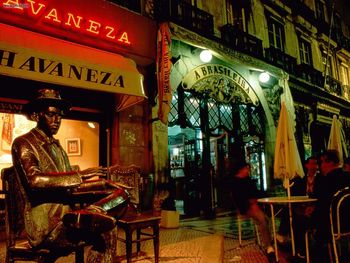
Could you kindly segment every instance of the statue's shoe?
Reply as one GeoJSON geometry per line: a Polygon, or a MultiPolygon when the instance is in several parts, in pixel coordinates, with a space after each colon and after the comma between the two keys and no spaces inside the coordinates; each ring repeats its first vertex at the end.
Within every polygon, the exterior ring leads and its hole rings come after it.
{"type": "Polygon", "coordinates": [[[107,232],[111,230],[115,227],[116,223],[116,219],[108,215],[102,210],[94,209],[87,207],[86,209],[82,209],[68,212],[63,216],[63,222],[66,227],[84,231],[91,231],[97,233],[102,233],[107,232]]]}

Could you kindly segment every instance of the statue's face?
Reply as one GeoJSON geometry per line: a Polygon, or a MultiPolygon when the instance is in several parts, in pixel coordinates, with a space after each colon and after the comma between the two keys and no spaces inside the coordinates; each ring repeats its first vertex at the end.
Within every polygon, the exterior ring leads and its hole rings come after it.
{"type": "Polygon", "coordinates": [[[61,109],[54,107],[45,107],[38,115],[38,127],[43,130],[46,134],[46,135],[51,136],[57,134],[58,131],[60,127],[62,118],[63,112],[61,109]]]}

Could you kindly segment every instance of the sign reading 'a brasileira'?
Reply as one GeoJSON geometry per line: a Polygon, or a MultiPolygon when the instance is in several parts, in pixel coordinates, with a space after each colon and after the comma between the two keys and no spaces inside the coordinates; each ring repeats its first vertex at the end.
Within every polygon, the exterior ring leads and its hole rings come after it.
{"type": "Polygon", "coordinates": [[[259,100],[252,87],[246,79],[236,71],[231,68],[218,64],[204,64],[193,69],[184,77],[182,85],[184,89],[190,89],[200,93],[207,93],[213,98],[220,102],[227,103],[238,101],[245,103],[251,103],[255,105],[259,105],[259,100]]]}

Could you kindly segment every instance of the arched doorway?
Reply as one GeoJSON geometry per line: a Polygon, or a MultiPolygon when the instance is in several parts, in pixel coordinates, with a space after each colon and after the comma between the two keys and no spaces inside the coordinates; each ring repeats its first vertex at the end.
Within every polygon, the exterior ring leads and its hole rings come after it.
{"type": "Polygon", "coordinates": [[[215,78],[208,81],[212,86],[207,86],[208,80],[204,82],[205,88],[196,82],[195,88],[185,88],[181,84],[173,95],[168,127],[169,143],[169,158],[170,176],[176,183],[175,199],[178,204],[177,210],[187,216],[212,215],[217,211],[231,210],[231,204],[229,196],[229,190],[224,183],[225,179],[224,158],[229,154],[244,155],[252,165],[252,175],[257,182],[259,188],[263,189],[264,161],[264,116],[262,107],[252,101],[242,89],[231,81],[215,78]],[[226,86],[222,86],[222,94],[210,91],[217,90],[217,83],[226,82],[226,86]]]}

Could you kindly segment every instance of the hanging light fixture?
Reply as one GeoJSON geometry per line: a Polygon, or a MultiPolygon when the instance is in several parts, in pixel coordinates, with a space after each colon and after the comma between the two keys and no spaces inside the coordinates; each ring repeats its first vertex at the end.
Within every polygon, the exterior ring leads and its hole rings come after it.
{"type": "Polygon", "coordinates": [[[259,81],[263,83],[267,83],[269,81],[270,77],[270,76],[267,72],[264,72],[260,73],[259,77],[259,81]]]}
{"type": "Polygon", "coordinates": [[[207,63],[211,61],[212,57],[212,52],[210,50],[206,49],[205,49],[201,51],[200,54],[200,60],[205,63],[207,63]]]}

